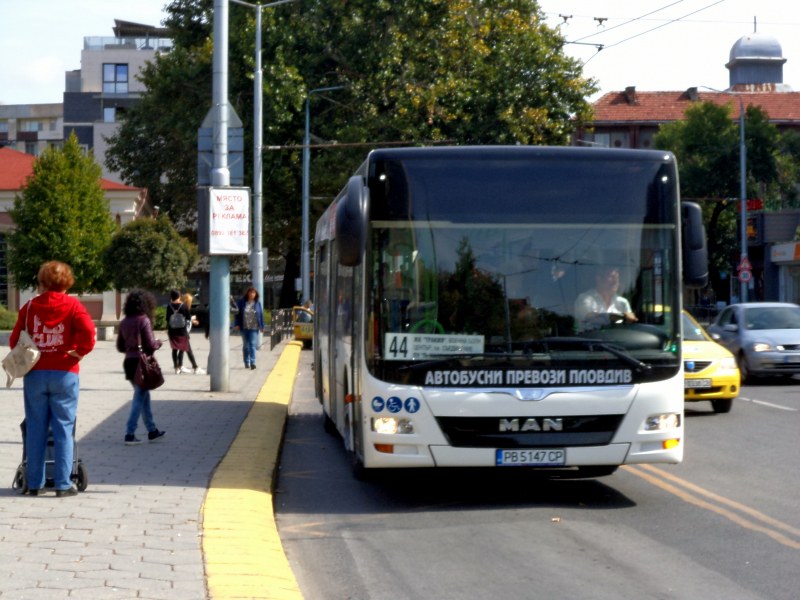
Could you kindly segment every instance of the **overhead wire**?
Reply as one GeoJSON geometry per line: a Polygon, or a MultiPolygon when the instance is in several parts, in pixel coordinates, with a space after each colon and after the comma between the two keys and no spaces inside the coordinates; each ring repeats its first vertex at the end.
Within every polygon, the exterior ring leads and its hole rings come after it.
{"type": "Polygon", "coordinates": [[[718,0],[696,10],[679,17],[669,20],[656,26],[623,39],[609,45],[603,44],[594,44],[582,41],[598,35],[604,34],[634,22],[639,21],[666,9],[681,3],[686,0],[678,0],[637,17],[628,20],[612,27],[582,37],[572,41],[564,41],[565,44],[595,45],[597,52],[582,63],[585,65],[598,55],[601,50],[614,47],[672,24],[686,19],[691,16],[715,6],[727,0],[718,0]]]}
{"type": "Polygon", "coordinates": [[[643,19],[649,16],[681,3],[686,0],[677,0],[677,1],[640,16],[628,20],[624,22],[591,34],[566,43],[577,43],[592,37],[602,34],[604,34],[629,24],[643,19]]]}
{"type": "Polygon", "coordinates": [[[717,1],[703,7],[680,17],[670,20],[665,23],[619,41],[613,44],[605,46],[605,48],[609,48],[614,47],[631,40],[679,21],[681,21],[688,17],[708,9],[716,5],[726,1],[727,0],[717,0],[717,1]]]}

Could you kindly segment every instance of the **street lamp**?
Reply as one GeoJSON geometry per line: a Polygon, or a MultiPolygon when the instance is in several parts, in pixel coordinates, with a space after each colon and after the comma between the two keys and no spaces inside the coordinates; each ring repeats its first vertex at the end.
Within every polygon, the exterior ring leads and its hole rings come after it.
{"type": "Polygon", "coordinates": [[[332,86],[309,90],[306,95],[305,108],[305,124],[302,159],[302,220],[301,243],[301,267],[302,289],[301,303],[305,304],[310,299],[310,252],[309,247],[310,243],[309,236],[309,191],[310,139],[310,101],[312,94],[343,89],[346,86],[332,86]]]}
{"type": "Polygon", "coordinates": [[[263,177],[262,173],[263,163],[263,95],[262,72],[262,9],[292,2],[297,0],[279,0],[266,4],[254,4],[241,0],[229,0],[234,3],[256,9],[256,19],[255,65],[254,76],[254,107],[253,158],[254,162],[253,175],[253,233],[250,263],[253,284],[263,305],[265,301],[263,293],[264,273],[262,242],[262,189],[263,177]]]}
{"type": "MultiPolygon", "coordinates": [[[[746,181],[746,155],[745,132],[745,111],[744,104],[741,93],[720,90],[705,86],[699,86],[715,92],[734,96],[738,99],[740,107],[740,114],[739,116],[740,126],[740,235],[741,253],[739,267],[744,267],[748,262],[747,216],[746,181]]],[[[740,276],[740,302],[747,302],[747,281],[746,276],[740,276]]]]}

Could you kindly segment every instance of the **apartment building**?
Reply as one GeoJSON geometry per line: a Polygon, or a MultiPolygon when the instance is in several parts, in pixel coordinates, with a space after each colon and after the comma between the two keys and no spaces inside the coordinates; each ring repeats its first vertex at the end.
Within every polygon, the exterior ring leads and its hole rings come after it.
{"type": "Polygon", "coordinates": [[[103,178],[121,183],[121,178],[105,166],[106,138],[115,133],[119,116],[136,103],[144,91],[144,86],[135,78],[147,62],[155,59],[156,53],[170,51],[172,44],[166,29],[116,19],[112,36],[92,36],[84,38],[80,69],[66,72],[63,104],[0,105],[0,145],[35,156],[39,155],[49,146],[60,147],[73,130],[76,134],[79,142],[87,151],[91,150],[102,169],[103,178]]]}

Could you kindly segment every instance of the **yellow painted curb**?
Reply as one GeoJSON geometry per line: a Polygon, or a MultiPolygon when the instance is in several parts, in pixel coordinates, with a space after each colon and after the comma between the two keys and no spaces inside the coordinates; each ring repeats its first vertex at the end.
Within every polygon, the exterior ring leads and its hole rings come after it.
{"type": "Polygon", "coordinates": [[[273,514],[272,484],[302,346],[301,342],[290,342],[282,353],[251,408],[230,448],[213,475],[202,509],[203,531],[203,550],[208,596],[214,600],[241,599],[263,599],[302,600],[302,595],[282,547],[273,514]]]}

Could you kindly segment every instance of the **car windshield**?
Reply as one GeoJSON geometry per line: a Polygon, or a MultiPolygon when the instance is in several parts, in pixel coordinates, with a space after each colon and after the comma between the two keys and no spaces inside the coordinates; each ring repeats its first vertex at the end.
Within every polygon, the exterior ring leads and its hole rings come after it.
{"type": "Polygon", "coordinates": [[[683,337],[684,341],[708,341],[704,334],[702,327],[685,314],[683,314],[682,317],[683,337]]]}
{"type": "Polygon", "coordinates": [[[745,309],[745,327],[749,330],[799,329],[800,329],[800,307],[792,306],[777,306],[773,307],[758,307],[745,309]]]}

